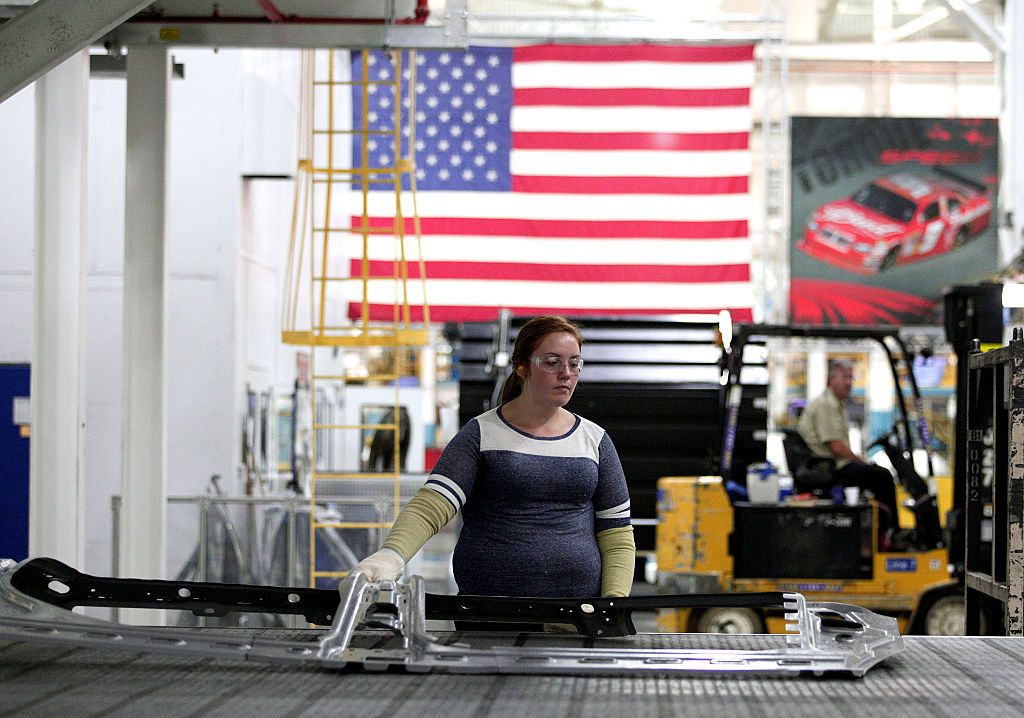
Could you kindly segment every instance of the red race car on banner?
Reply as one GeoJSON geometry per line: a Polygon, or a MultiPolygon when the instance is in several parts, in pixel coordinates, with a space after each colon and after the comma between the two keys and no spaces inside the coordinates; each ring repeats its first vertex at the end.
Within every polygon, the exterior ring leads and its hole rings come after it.
{"type": "Polygon", "coordinates": [[[813,257],[838,267],[860,274],[873,274],[896,265],[916,261],[941,254],[960,246],[989,226],[993,207],[988,188],[984,185],[953,174],[946,170],[936,169],[933,175],[919,175],[903,172],[891,174],[877,179],[862,188],[851,197],[822,205],[811,215],[797,248],[813,257]]]}

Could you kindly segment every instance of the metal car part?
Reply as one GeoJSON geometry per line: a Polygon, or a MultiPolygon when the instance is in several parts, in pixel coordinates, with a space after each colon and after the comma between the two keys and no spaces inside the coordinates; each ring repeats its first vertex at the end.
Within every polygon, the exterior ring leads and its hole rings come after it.
{"type": "MultiPolygon", "coordinates": [[[[707,672],[726,673],[749,672],[822,675],[836,672],[861,676],[874,665],[904,649],[895,620],[849,604],[827,603],[808,604],[801,594],[786,593],[782,604],[790,633],[783,648],[764,650],[596,648],[592,646],[476,646],[463,642],[445,646],[425,630],[425,593],[423,580],[415,575],[407,582],[370,582],[363,573],[351,574],[339,583],[339,601],[330,631],[315,640],[266,640],[248,635],[243,637],[217,632],[129,626],[80,615],[18,590],[12,579],[22,565],[5,559],[0,562],[0,637],[27,642],[110,648],[202,657],[282,663],[317,663],[333,670],[359,665],[370,671],[398,667],[413,672],[552,674],[606,674],[707,672]],[[399,640],[364,642],[355,640],[360,630],[385,629],[399,640]]],[[[596,600],[576,600],[581,613],[598,613],[596,600]]],[[[68,593],[71,588],[65,584],[53,588],[68,593]]],[[[605,599],[611,603],[627,599],[605,599]]]]}
{"type": "MultiPolygon", "coordinates": [[[[24,594],[68,610],[78,607],[149,608],[187,611],[201,617],[222,617],[230,613],[256,613],[301,615],[308,623],[330,626],[338,606],[338,591],[300,587],[261,586],[226,583],[109,578],[88,575],[52,558],[41,557],[21,562],[11,578],[11,585],[24,594]]],[[[780,592],[733,594],[714,592],[703,595],[664,595],[628,598],[579,600],[554,598],[528,598],[464,595],[424,594],[424,609],[427,620],[465,620],[480,623],[551,623],[572,624],[578,632],[590,638],[608,638],[636,634],[632,618],[633,611],[689,607],[747,609],[779,608],[784,600],[780,592]]]]}

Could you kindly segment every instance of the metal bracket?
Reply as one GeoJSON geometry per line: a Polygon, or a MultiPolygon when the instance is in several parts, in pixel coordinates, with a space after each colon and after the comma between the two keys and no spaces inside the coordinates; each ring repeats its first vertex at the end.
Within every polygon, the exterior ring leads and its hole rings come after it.
{"type": "MultiPolygon", "coordinates": [[[[128,626],[79,615],[21,590],[36,591],[50,568],[62,568],[61,579],[52,573],[45,590],[69,597],[65,604],[98,605],[99,601],[83,601],[78,589],[94,594],[101,590],[82,581],[90,578],[51,559],[37,559],[16,564],[0,561],[0,637],[18,641],[110,648],[191,656],[290,663],[317,661],[324,668],[339,669],[356,665],[372,671],[397,666],[411,672],[566,674],[676,673],[683,672],[757,672],[820,675],[837,672],[861,676],[874,665],[904,648],[895,620],[852,605],[835,603],[807,603],[801,594],[762,594],[756,599],[769,606],[780,595],[789,632],[784,647],[762,650],[620,647],[579,646],[579,638],[551,635],[537,646],[477,645],[477,639],[463,632],[457,644],[443,645],[425,630],[427,597],[422,579],[415,575],[407,582],[370,582],[363,573],[352,573],[340,582],[331,629],[316,640],[268,640],[200,631],[128,626]],[[377,629],[392,633],[396,639],[382,642],[357,640],[361,633],[377,629]],[[571,646],[551,645],[550,641],[573,641],[571,646]]],[[[625,624],[612,621],[612,609],[632,610],[644,602],[697,598],[693,596],[626,599],[505,599],[494,597],[451,597],[455,603],[442,609],[485,620],[498,615],[504,620],[521,620],[531,605],[530,619],[542,623],[559,614],[561,622],[580,622],[568,605],[578,606],[580,614],[597,615],[602,623],[619,627],[597,635],[623,635],[622,631],[635,632],[628,617],[625,624]]],[[[108,589],[118,586],[168,588],[178,582],[147,582],[134,579],[102,579],[108,589]]],[[[242,588],[258,592],[290,591],[297,596],[295,588],[220,586],[226,591],[242,588]]],[[[156,592],[147,607],[182,608],[156,592]]],[[[756,600],[737,595],[719,594],[718,605],[735,605],[736,600],[756,600]]],[[[201,584],[213,592],[219,584],[201,584]]],[[[495,634],[479,633],[484,642],[495,634]]],[[[179,602],[189,597],[178,592],[179,602]]]]}

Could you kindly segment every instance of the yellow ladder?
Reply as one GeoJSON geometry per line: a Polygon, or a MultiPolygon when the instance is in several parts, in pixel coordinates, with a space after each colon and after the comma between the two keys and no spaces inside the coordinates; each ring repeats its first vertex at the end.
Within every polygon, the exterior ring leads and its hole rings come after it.
{"type": "Polygon", "coordinates": [[[411,348],[429,343],[429,323],[418,216],[415,201],[415,92],[408,92],[410,107],[403,116],[402,84],[415,89],[415,53],[395,51],[385,56],[391,67],[386,80],[369,80],[370,51],[361,52],[361,77],[350,80],[344,62],[349,52],[304,51],[301,78],[300,142],[282,326],[282,341],[309,348],[312,433],[309,484],[309,586],[317,586],[317,580],[344,576],[348,570],[323,566],[317,559],[318,538],[324,531],[358,529],[372,532],[368,545],[375,550],[400,507],[400,385],[411,348]],[[331,411],[318,411],[318,398],[353,383],[394,386],[392,420],[347,422],[320,419],[331,411]],[[378,497],[375,520],[347,517],[344,511],[332,518],[324,509],[339,497],[340,482],[364,482],[349,487],[378,486],[390,483],[387,511],[381,511],[378,497]],[[391,431],[392,471],[368,471],[360,464],[366,432],[391,431]],[[394,193],[394,217],[389,226],[371,227],[369,193],[372,186],[390,186],[394,193]],[[370,285],[381,282],[393,284],[393,308],[390,321],[371,320],[370,285]],[[371,129],[370,96],[389,92],[394,115],[390,130],[371,129]],[[418,257],[422,324],[412,323],[408,265],[411,256],[418,257]],[[349,431],[359,436],[357,455],[340,457],[345,466],[338,469],[334,439],[349,431]],[[393,165],[370,167],[371,137],[376,145],[386,142],[393,165]],[[385,276],[371,276],[370,261],[387,254],[393,269],[385,276]],[[346,101],[350,92],[361,94],[361,112],[352,119],[346,101]],[[351,142],[360,143],[359,166],[345,155],[351,142]],[[350,303],[361,302],[358,319],[349,320],[345,313],[350,303]],[[406,217],[411,217],[416,236],[406,237],[406,217]],[[411,192],[402,194],[403,178],[408,176],[411,192]],[[408,127],[408,140],[403,142],[403,126],[408,127]],[[349,269],[357,261],[358,273],[349,269]]]}

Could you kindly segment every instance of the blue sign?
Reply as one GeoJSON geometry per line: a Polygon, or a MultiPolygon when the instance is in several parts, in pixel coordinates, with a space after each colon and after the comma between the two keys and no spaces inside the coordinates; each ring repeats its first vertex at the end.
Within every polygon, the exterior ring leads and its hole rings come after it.
{"type": "Polygon", "coordinates": [[[886,558],[886,572],[893,573],[911,573],[917,570],[917,558],[886,558]]]}
{"type": "Polygon", "coordinates": [[[0,557],[21,560],[28,557],[29,468],[30,444],[28,420],[30,385],[30,368],[28,364],[0,364],[0,468],[0,557]],[[19,405],[24,408],[18,412],[19,405]]]}
{"type": "Polygon", "coordinates": [[[844,588],[844,584],[814,583],[784,583],[778,585],[778,590],[783,591],[831,593],[843,592],[844,588]]]}

